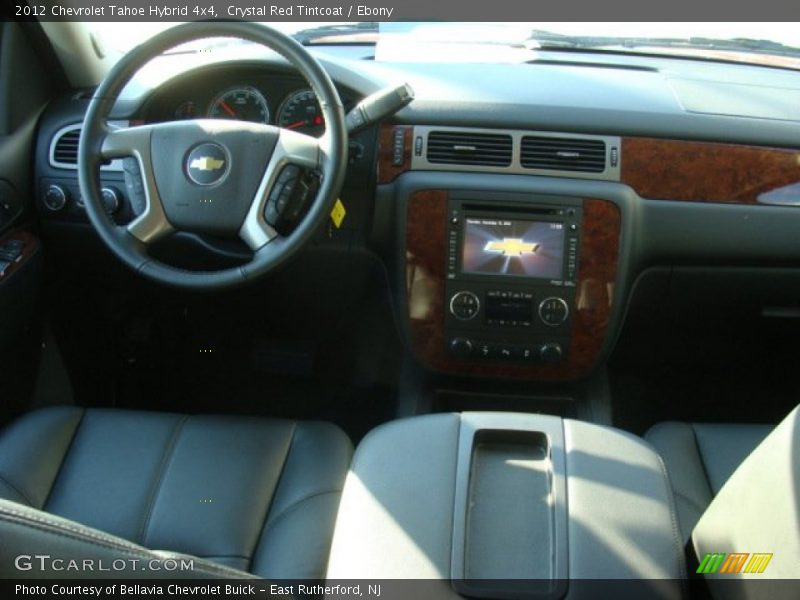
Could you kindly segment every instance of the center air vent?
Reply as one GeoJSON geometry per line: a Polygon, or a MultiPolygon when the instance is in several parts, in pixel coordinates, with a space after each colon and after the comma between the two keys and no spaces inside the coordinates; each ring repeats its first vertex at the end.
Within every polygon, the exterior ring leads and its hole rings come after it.
{"type": "Polygon", "coordinates": [[[598,173],[604,172],[605,167],[606,146],[603,141],[577,138],[561,138],[538,136],[522,136],[521,147],[520,163],[523,168],[598,173]]]}
{"type": "Polygon", "coordinates": [[[77,164],[79,143],[81,130],[80,126],[75,126],[64,129],[57,134],[52,147],[51,158],[54,166],[73,166],[77,164]]]}
{"type": "Polygon", "coordinates": [[[511,165],[512,157],[512,139],[511,135],[444,131],[433,131],[428,134],[427,147],[427,161],[432,163],[497,167],[506,167],[511,165]]]}

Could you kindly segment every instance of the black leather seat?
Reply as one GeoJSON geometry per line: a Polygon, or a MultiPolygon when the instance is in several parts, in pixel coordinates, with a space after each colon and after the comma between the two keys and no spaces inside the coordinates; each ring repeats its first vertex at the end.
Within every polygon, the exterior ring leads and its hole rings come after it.
{"type": "Polygon", "coordinates": [[[0,433],[0,496],[17,504],[3,503],[6,524],[24,517],[26,525],[45,520],[19,505],[31,507],[105,532],[147,548],[188,554],[268,578],[318,579],[324,576],[338,503],[352,453],[352,444],[342,431],[330,424],[225,416],[192,416],[162,413],[58,407],[31,412],[0,433]]]}
{"type": "Polygon", "coordinates": [[[713,499],[736,469],[770,432],[775,426],[748,424],[717,424],[670,422],[655,424],[644,436],[656,448],[665,463],[672,485],[683,542],[688,541],[695,526],[713,499]]]}

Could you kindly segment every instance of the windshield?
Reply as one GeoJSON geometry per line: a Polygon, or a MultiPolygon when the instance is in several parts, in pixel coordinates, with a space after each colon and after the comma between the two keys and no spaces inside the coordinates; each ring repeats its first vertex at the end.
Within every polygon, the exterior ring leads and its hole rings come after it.
{"type": "MultiPolygon", "coordinates": [[[[747,62],[800,69],[800,27],[798,23],[720,23],[716,22],[642,23],[556,23],[540,22],[494,23],[424,22],[354,23],[274,22],[269,25],[293,36],[306,45],[341,44],[374,44],[374,60],[414,62],[523,62],[535,60],[540,52],[595,52],[676,56],[747,62]]],[[[125,23],[90,23],[86,25],[111,56],[120,55],[161,30],[177,24],[152,22],[131,27],[125,23]]],[[[233,43],[207,40],[176,49],[172,52],[188,52],[212,49],[233,43]]]]}

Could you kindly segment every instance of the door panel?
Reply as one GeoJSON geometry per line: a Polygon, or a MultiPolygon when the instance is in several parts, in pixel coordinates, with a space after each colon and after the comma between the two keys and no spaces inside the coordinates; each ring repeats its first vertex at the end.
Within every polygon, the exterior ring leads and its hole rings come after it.
{"type": "Polygon", "coordinates": [[[43,254],[36,227],[32,179],[33,152],[38,119],[50,96],[52,82],[59,80],[44,67],[34,47],[36,38],[28,30],[36,25],[7,21],[0,23],[0,363],[3,375],[0,379],[0,422],[17,412],[27,409],[38,365],[41,335],[39,297],[43,268],[43,254]]]}

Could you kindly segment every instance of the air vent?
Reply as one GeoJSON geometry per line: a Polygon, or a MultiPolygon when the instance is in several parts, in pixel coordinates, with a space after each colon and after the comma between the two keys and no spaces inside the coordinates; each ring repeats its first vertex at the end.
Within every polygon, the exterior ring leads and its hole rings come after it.
{"type": "Polygon", "coordinates": [[[522,136],[521,147],[520,163],[523,168],[596,173],[602,173],[605,168],[606,145],[603,141],[586,139],[570,138],[559,138],[539,136],[522,136]]]}
{"type": "Polygon", "coordinates": [[[512,157],[512,139],[511,135],[445,131],[433,131],[428,134],[427,147],[427,160],[431,163],[496,167],[506,167],[511,165],[512,157]]]}
{"type": "Polygon", "coordinates": [[[78,149],[81,131],[80,127],[75,127],[70,129],[62,130],[53,147],[52,154],[52,159],[53,163],[60,166],[67,165],[73,166],[77,164],[78,154],[78,149]]]}

